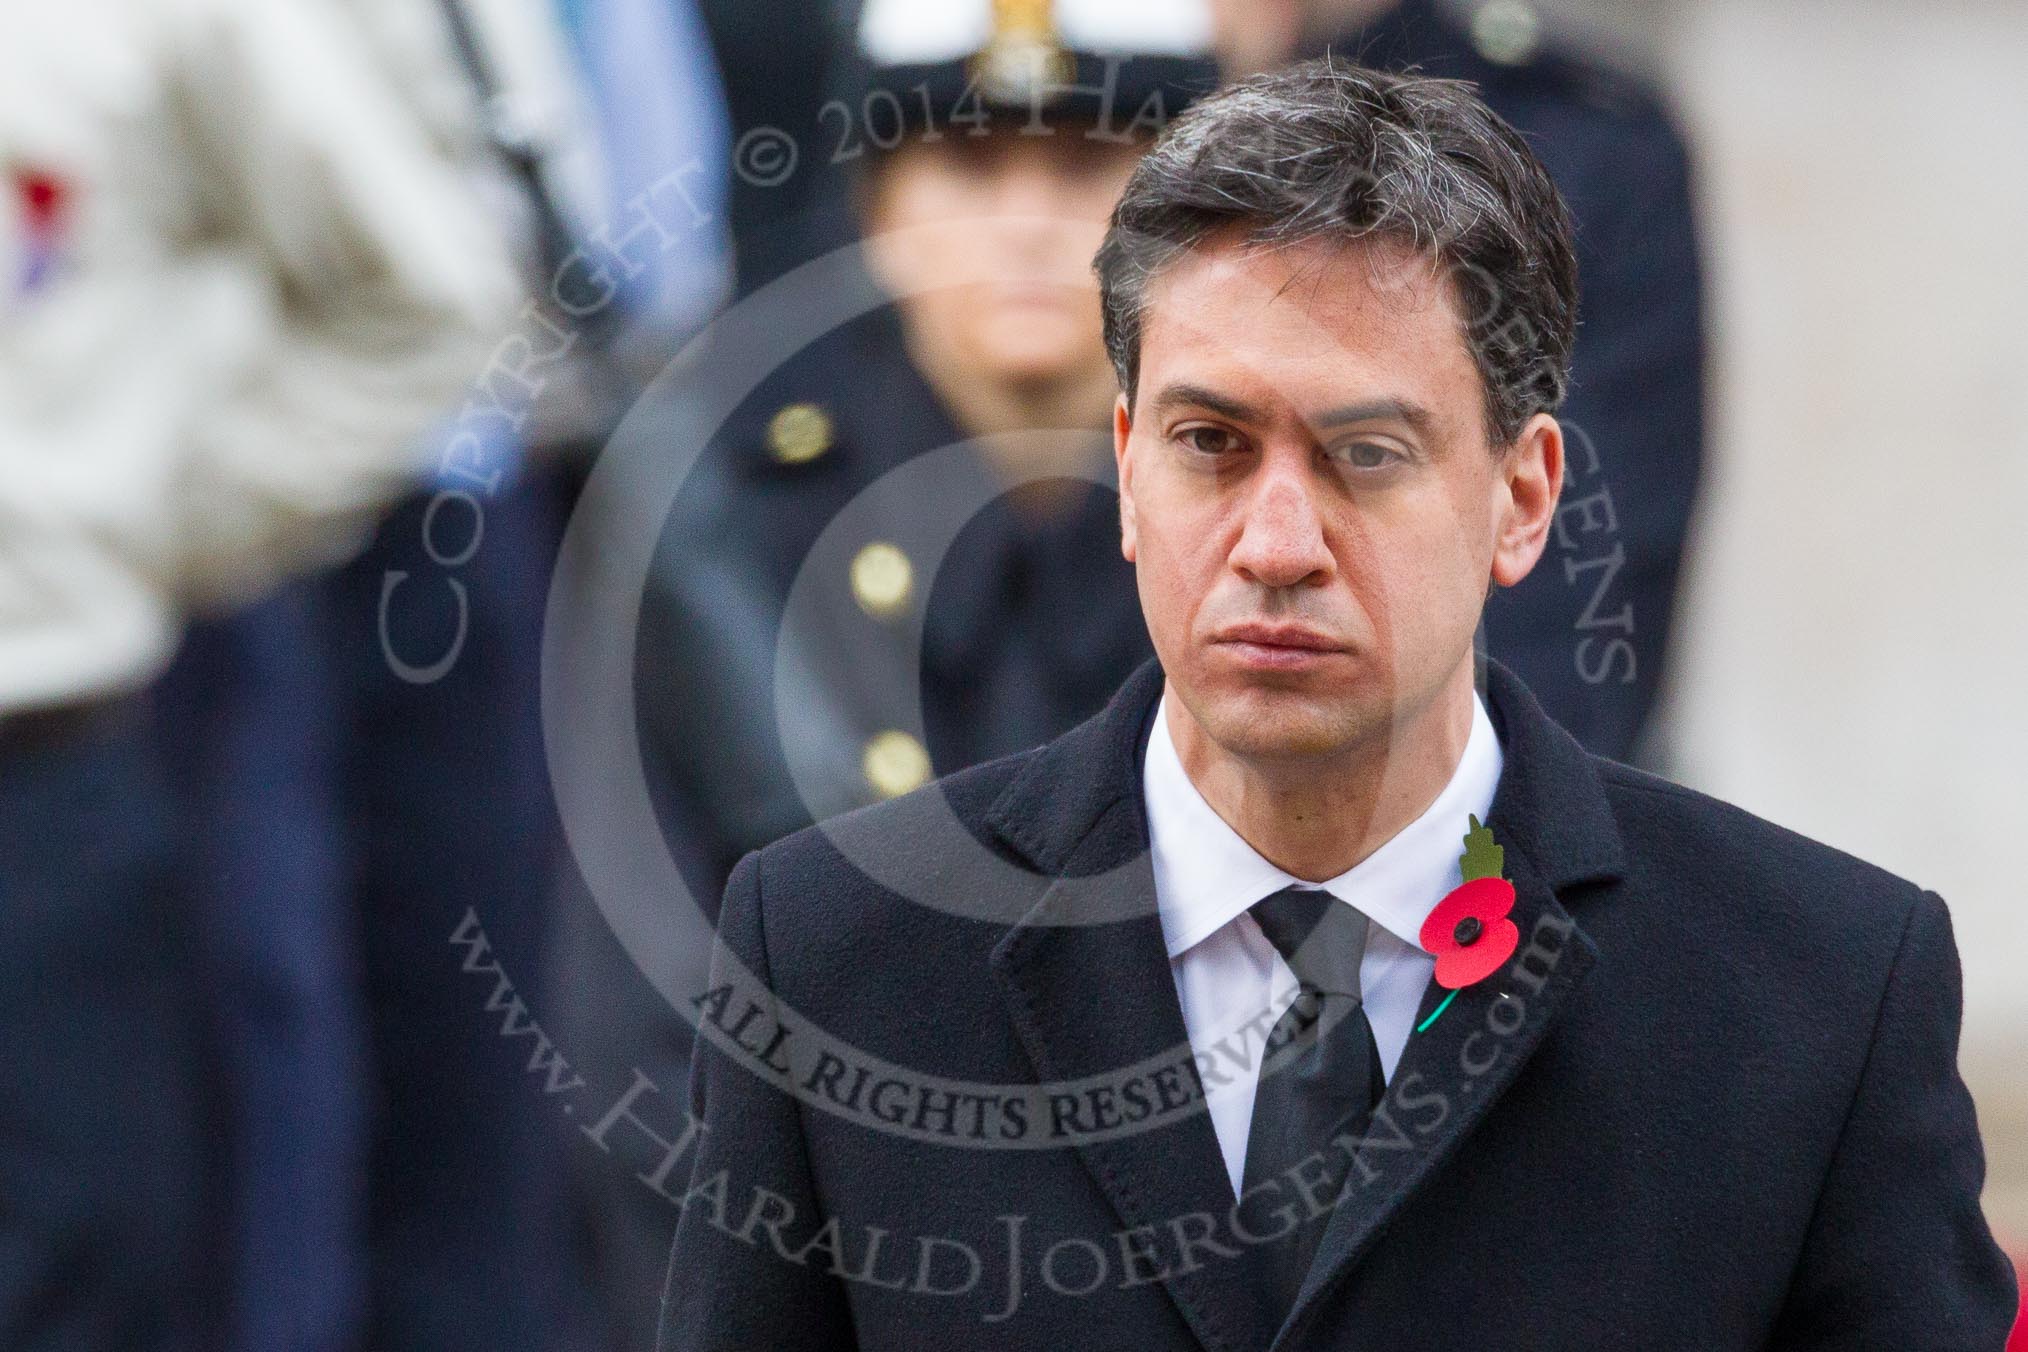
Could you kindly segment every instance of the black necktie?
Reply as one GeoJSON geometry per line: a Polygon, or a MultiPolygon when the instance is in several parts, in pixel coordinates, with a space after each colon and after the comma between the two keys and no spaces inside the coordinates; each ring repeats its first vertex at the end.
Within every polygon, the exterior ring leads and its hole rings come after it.
{"type": "Polygon", "coordinates": [[[1275,1223],[1256,1219],[1291,1205],[1303,1221],[1291,1233],[1259,1247],[1278,1313],[1290,1309],[1310,1266],[1329,1213],[1310,1219],[1301,1191],[1285,1172],[1312,1155],[1321,1155],[1322,1165],[1306,1165],[1301,1174],[1317,1198],[1335,1198],[1350,1168],[1350,1155],[1331,1144],[1338,1135],[1362,1136],[1385,1088],[1378,1052],[1361,999],[1359,970],[1368,932],[1367,917],[1326,891],[1289,887],[1251,906],[1251,914],[1299,980],[1299,994],[1270,1031],[1265,1058],[1291,1044],[1291,1059],[1261,1075],[1254,1102],[1242,1178],[1244,1191],[1277,1180],[1245,1209],[1256,1232],[1275,1223]]]}

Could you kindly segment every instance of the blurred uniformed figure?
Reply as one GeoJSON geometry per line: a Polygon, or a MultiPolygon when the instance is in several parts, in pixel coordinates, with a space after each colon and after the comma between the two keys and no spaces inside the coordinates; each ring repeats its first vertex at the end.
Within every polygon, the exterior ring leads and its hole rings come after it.
{"type": "Polygon", "coordinates": [[[1636,78],[1550,37],[1544,18],[1525,0],[1213,0],[1221,55],[1230,75],[1244,74],[1329,50],[1380,67],[1472,81],[1492,108],[1523,133],[1548,168],[1574,215],[1582,301],[1571,392],[1559,415],[1569,439],[1565,491],[1542,567],[1488,602],[1484,633],[1487,650],[1523,677],[1551,715],[1596,753],[1623,760],[1633,757],[1668,655],[1678,574],[1704,454],[1704,348],[1701,281],[1687,151],[1656,93],[1636,78]]]}
{"type": "Polygon", "coordinates": [[[558,829],[540,736],[540,647],[553,558],[583,465],[649,374],[702,322],[729,282],[722,201],[724,114],[701,31],[684,0],[430,0],[454,35],[469,88],[487,105],[508,190],[503,204],[541,309],[473,380],[472,403],[505,407],[459,421],[486,449],[399,504],[366,551],[318,588],[344,751],[340,769],[377,1103],[369,1197],[371,1312],[364,1345],[373,1352],[539,1352],[578,1345],[564,1183],[567,1159],[592,1150],[530,1074],[528,1038],[502,1027],[551,1026],[553,1001],[544,976],[555,911],[558,829]],[[498,963],[522,1014],[470,967],[498,963]]]}
{"type": "Polygon", "coordinates": [[[0,1082],[0,1345],[10,1349],[219,1348],[230,1263],[218,1261],[216,1223],[239,1227],[237,1204],[207,1194],[206,1171],[220,1156],[199,1018],[207,975],[199,909],[178,873],[178,819],[149,695],[192,613],[248,603],[296,571],[331,562],[358,546],[379,510],[426,468],[425,428],[456,401],[515,301],[504,244],[455,165],[474,130],[442,53],[413,42],[420,0],[81,0],[61,6],[10,6],[0,21],[0,935],[0,1021],[7,1050],[0,1082]]]}
{"type": "MultiPolygon", "coordinates": [[[[491,1018],[467,1007],[441,928],[428,903],[446,889],[404,869],[413,840],[488,903],[493,930],[516,896],[457,857],[468,848],[499,859],[501,845],[440,814],[488,779],[443,742],[422,700],[405,709],[371,699],[384,685],[411,691],[393,672],[390,653],[413,653],[411,631],[377,624],[389,538],[415,542],[433,490],[420,472],[369,548],[343,567],[297,582],[247,609],[194,624],[155,693],[183,816],[184,871],[205,936],[206,972],[230,1105],[218,1135],[227,1181],[229,1317],[218,1352],[350,1352],[363,1346],[454,1346],[437,1331],[445,1323],[503,1347],[470,1309],[487,1308],[537,1337],[527,1297],[534,1289],[502,1235],[551,1235],[502,1212],[541,1177],[526,1146],[533,1107],[517,1097],[519,1067],[486,1075],[500,1053],[491,1018]],[[408,774],[410,754],[436,778],[408,774]],[[442,1006],[407,998],[420,989],[442,1006]]],[[[548,146],[572,108],[573,86],[554,14],[512,1],[348,0],[424,78],[409,93],[461,131],[447,148],[498,232],[518,243],[532,236],[518,166],[492,141],[510,129],[516,146],[548,146]],[[463,65],[455,17],[482,46],[498,92],[477,90],[463,65]]],[[[470,448],[499,418],[452,420],[499,347],[477,354],[414,458],[487,501],[484,547],[460,569],[473,628],[485,628],[525,569],[516,551],[540,553],[514,437],[490,435],[482,457],[470,448]]],[[[496,749],[516,745],[496,727],[512,704],[495,685],[477,741],[496,749]]],[[[488,821],[533,852],[541,849],[498,799],[488,821]]],[[[410,618],[425,584],[397,587],[388,608],[410,618]]],[[[539,802],[539,762],[505,774],[539,802]]],[[[488,667],[489,644],[475,639],[461,674],[488,667]]],[[[438,524],[444,539],[467,524],[455,503],[438,524]]],[[[557,1248],[522,1267],[555,1270],[557,1248]]]]}
{"type": "Polygon", "coordinates": [[[698,17],[680,0],[390,0],[409,41],[436,55],[443,102],[475,113],[464,160],[522,265],[530,304],[556,283],[538,318],[523,309],[513,339],[472,365],[457,422],[433,440],[438,482],[416,484],[356,559],[244,611],[193,627],[155,702],[174,746],[190,868],[208,923],[212,983],[231,1084],[232,1311],[222,1352],[485,1348],[489,1352],[572,1345],[562,1160],[582,1144],[529,1086],[526,1053],[503,1030],[491,987],[461,968],[481,934],[526,1006],[539,1010],[555,830],[537,729],[538,647],[550,562],[579,460],[728,287],[729,250],[723,218],[724,117],[698,17]],[[539,392],[502,372],[526,358],[539,392]],[[562,333],[574,336],[570,357],[550,360],[562,333]]]}
{"type": "MultiPolygon", "coordinates": [[[[712,905],[740,854],[823,815],[912,790],[931,776],[1044,741],[1093,713],[1151,650],[1120,541],[1109,429],[1115,394],[1089,265],[1116,195],[1154,134],[1215,82],[1208,11],[1177,0],[869,0],[857,27],[858,68],[839,105],[865,115],[844,132],[872,280],[900,302],[877,307],[787,358],[721,430],[687,480],[662,538],[642,619],[638,697],[673,846],[699,896],[712,905]],[[776,720],[776,673],[790,685],[784,723],[776,720]],[[791,745],[805,770],[807,798],[787,767],[791,745]],[[965,277],[980,258],[995,263],[992,282],[965,277]]],[[[641,1182],[665,1153],[645,1132],[679,1138],[690,1031],[600,930],[585,938],[565,988],[584,1003],[577,1068],[620,1099],[638,1065],[657,1088],[628,1102],[629,1121],[602,1134],[614,1153],[588,1179],[618,1320],[636,1347],[652,1346],[656,1301],[678,1212],[641,1182]]],[[[836,289],[807,294],[813,309],[840,302],[836,289]]]]}
{"type": "MultiPolygon", "coordinates": [[[[549,862],[540,757],[528,732],[533,646],[555,506],[550,478],[530,468],[523,443],[587,436],[607,381],[580,363],[548,363],[544,397],[522,411],[520,436],[493,414],[449,418],[486,381],[500,346],[477,355],[416,459],[442,481],[417,480],[358,557],[237,613],[194,624],[155,694],[183,811],[184,866],[206,937],[207,973],[231,1105],[219,1135],[227,1168],[230,1302],[221,1352],[319,1352],[366,1347],[549,1346],[562,1245],[528,1199],[556,1191],[558,1143],[522,1087],[523,1067],[504,1053],[494,1016],[473,1005],[446,938],[467,906],[480,907],[487,934],[529,970],[543,893],[524,882],[549,862]],[[484,537],[458,571],[467,639],[454,670],[421,687],[395,673],[453,612],[421,536],[442,488],[484,504],[476,522],[454,501],[433,522],[440,544],[469,526],[484,537]],[[491,809],[475,824],[462,805],[482,791],[491,809]]],[[[558,15],[514,0],[349,0],[419,72],[410,93],[462,133],[449,148],[537,293],[546,277],[575,238],[530,199],[530,181],[589,203],[598,177],[558,15]]]]}
{"type": "Polygon", "coordinates": [[[1110,416],[1117,391],[1103,349],[1089,260],[1120,187],[1156,131],[1213,83],[1206,12],[1194,4],[1009,2],[952,5],[886,0],[866,5],[857,31],[864,85],[843,103],[867,114],[847,138],[865,148],[856,197],[872,277],[898,300],[838,328],[776,370],[699,463],[666,531],[644,622],[642,707],[680,796],[697,807],[711,876],[720,878],[744,852],[826,814],[908,791],[936,774],[1039,743],[1093,712],[1147,652],[1130,565],[1121,556],[1111,475],[1110,416]],[[789,662],[789,724],[777,726],[774,671],[789,662]],[[777,632],[805,564],[809,592],[788,632],[777,632]],[[781,748],[793,740],[815,803],[793,781],[781,748]],[[931,468],[913,461],[961,442],[969,448],[931,468]],[[967,276],[979,258],[993,260],[991,281],[967,276]]]}

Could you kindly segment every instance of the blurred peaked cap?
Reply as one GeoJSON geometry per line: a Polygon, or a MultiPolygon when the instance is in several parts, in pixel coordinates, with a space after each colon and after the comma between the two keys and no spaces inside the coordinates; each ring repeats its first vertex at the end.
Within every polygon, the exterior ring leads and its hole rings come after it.
{"type": "Polygon", "coordinates": [[[854,56],[857,88],[845,91],[872,124],[877,111],[906,131],[929,132],[955,119],[978,124],[989,114],[1062,128],[1088,123],[1107,140],[1123,128],[1152,133],[1217,84],[1209,0],[865,0],[854,56]]]}
{"type": "Polygon", "coordinates": [[[1208,58],[1212,51],[1213,27],[1208,0],[993,0],[865,0],[858,32],[859,54],[873,67],[914,66],[969,61],[1001,41],[1040,40],[1074,53],[1208,58]]]}

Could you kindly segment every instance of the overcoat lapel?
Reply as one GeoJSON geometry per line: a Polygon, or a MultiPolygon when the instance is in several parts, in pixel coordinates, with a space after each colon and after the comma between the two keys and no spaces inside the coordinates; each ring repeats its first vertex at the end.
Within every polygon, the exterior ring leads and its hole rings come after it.
{"type": "MultiPolygon", "coordinates": [[[[1136,753],[1142,722],[1160,693],[1163,673],[1153,661],[1143,666],[1099,716],[1044,749],[995,805],[989,820],[999,834],[1058,880],[999,944],[992,960],[1017,1031],[1045,1084],[1117,1076],[1131,1067],[1187,1059],[1189,1046],[1157,912],[1136,753]],[[1114,917],[1097,924],[1074,923],[1078,913],[1114,917]]],[[[1163,1236],[1174,1219],[1194,1213],[1223,1218],[1235,1201],[1209,1114],[1195,1109],[1162,1126],[1106,1139],[1081,1138],[1075,1150],[1125,1227],[1150,1226],[1163,1236]]],[[[1213,1261],[1165,1277],[1164,1287],[1201,1343],[1214,1352],[1254,1352],[1266,1346],[1276,1323],[1246,1263],[1213,1261]]]]}
{"type": "Polygon", "coordinates": [[[1617,829],[1590,758],[1562,729],[1551,723],[1516,677],[1488,662],[1485,695],[1503,747],[1504,767],[1487,825],[1505,852],[1505,874],[1515,885],[1514,921],[1521,936],[1514,958],[1490,978],[1462,990],[1434,1021],[1426,1024],[1449,992],[1431,983],[1425,990],[1415,1026],[1375,1119],[1357,1150],[1344,1194],[1329,1220],[1309,1276],[1273,1346],[1300,1346],[1327,1293],[1351,1272],[1385,1226],[1460,1147],[1515,1080],[1597,959],[1597,947],[1567,912],[1558,894],[1621,875],[1625,863],[1617,829]]]}

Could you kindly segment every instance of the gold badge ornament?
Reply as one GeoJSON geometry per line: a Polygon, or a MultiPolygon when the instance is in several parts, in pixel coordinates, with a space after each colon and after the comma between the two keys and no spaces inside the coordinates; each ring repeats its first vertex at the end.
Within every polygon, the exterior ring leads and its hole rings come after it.
{"type": "Polygon", "coordinates": [[[1054,24],[1052,0],[993,0],[993,34],[988,45],[972,60],[972,74],[987,99],[1009,105],[1046,103],[1058,89],[1069,84],[1075,76],[1075,59],[1063,48],[1054,24]]]}
{"type": "Polygon", "coordinates": [[[811,403],[794,403],[779,410],[770,421],[767,434],[771,453],[778,462],[791,465],[806,463],[824,454],[833,444],[834,430],[831,418],[821,407],[811,403]]]}

